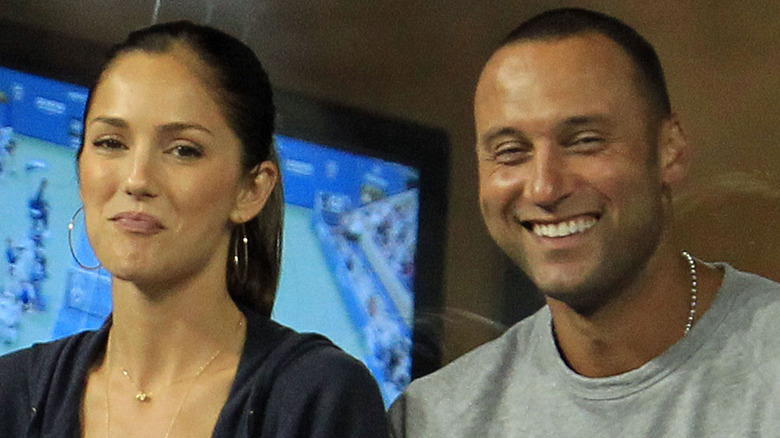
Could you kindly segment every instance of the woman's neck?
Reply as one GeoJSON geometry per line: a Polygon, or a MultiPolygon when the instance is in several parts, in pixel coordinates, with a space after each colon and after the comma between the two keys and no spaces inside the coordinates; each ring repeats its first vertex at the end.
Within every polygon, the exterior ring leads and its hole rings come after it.
{"type": "Polygon", "coordinates": [[[129,374],[136,385],[141,388],[152,388],[161,387],[201,372],[204,365],[208,365],[211,370],[217,370],[228,364],[235,364],[240,356],[245,338],[244,316],[224,287],[220,290],[208,287],[194,288],[153,296],[140,290],[131,283],[115,280],[113,286],[114,305],[113,322],[110,332],[108,350],[111,366],[118,368],[129,374]]]}

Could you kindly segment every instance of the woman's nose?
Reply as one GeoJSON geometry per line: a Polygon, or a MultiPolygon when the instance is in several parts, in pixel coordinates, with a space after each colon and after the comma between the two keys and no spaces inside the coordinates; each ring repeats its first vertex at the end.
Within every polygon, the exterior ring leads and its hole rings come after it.
{"type": "Polygon", "coordinates": [[[149,148],[138,147],[134,147],[128,155],[126,176],[123,183],[123,188],[126,194],[138,199],[152,197],[156,196],[154,185],[156,178],[156,164],[149,148]]]}

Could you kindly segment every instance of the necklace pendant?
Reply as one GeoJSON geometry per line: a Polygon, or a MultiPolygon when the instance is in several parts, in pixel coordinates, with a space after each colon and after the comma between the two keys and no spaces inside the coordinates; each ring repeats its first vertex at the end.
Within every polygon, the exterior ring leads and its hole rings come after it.
{"type": "Polygon", "coordinates": [[[140,392],[134,397],[140,402],[146,402],[151,400],[151,398],[149,394],[144,392],[140,392]]]}

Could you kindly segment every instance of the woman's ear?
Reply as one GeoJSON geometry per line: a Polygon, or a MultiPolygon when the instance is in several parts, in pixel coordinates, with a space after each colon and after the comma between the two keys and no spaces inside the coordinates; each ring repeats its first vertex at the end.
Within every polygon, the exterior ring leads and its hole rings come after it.
{"type": "Polygon", "coordinates": [[[233,222],[238,224],[247,222],[256,216],[260,213],[278,181],[278,169],[276,165],[270,161],[264,161],[256,166],[251,172],[249,177],[238,193],[234,209],[231,213],[230,217],[233,222]]]}
{"type": "Polygon", "coordinates": [[[662,122],[658,140],[660,169],[663,181],[666,185],[673,186],[678,184],[685,179],[691,162],[692,148],[688,142],[687,136],[676,114],[672,114],[672,116],[662,122]]]}

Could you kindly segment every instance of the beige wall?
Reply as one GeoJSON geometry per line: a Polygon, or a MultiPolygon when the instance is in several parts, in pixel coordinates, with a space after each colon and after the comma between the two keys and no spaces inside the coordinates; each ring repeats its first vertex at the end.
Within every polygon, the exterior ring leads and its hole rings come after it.
{"type": "MultiPolygon", "coordinates": [[[[526,17],[549,7],[565,5],[589,6],[615,15],[633,25],[656,46],[666,68],[672,99],[699,151],[691,189],[715,191],[715,212],[683,220],[685,244],[703,258],[728,258],[740,267],[756,269],[779,278],[778,197],[771,193],[780,185],[780,90],[776,72],[780,62],[780,4],[772,0],[737,2],[724,0],[594,1],[425,0],[270,0],[256,1],[162,0],[159,15],[162,20],[174,18],[209,19],[212,23],[246,39],[260,53],[276,85],[343,103],[440,126],[450,133],[452,146],[449,214],[445,287],[448,306],[501,320],[504,261],[486,234],[478,213],[471,113],[471,93],[480,68],[495,41],[526,17]],[[760,199],[735,202],[736,196],[717,195],[737,178],[762,186],[760,199]]],[[[117,40],[130,29],[150,22],[154,0],[81,0],[77,8],[68,0],[33,1],[3,0],[0,17],[49,28],[99,41],[117,40]]],[[[485,330],[462,329],[470,325],[458,310],[449,359],[496,333],[485,323],[472,323],[485,330]]]]}

